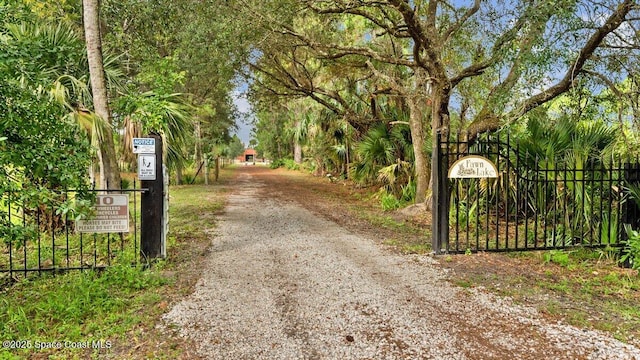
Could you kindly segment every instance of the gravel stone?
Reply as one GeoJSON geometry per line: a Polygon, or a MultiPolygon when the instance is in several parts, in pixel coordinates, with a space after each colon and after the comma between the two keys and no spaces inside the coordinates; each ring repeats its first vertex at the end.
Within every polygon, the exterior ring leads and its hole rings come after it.
{"type": "Polygon", "coordinates": [[[372,239],[354,233],[305,209],[297,203],[280,199],[264,183],[245,172],[241,177],[234,193],[230,195],[228,205],[212,235],[211,252],[193,293],[177,304],[164,317],[164,325],[177,327],[181,336],[191,338],[198,346],[197,352],[205,358],[216,359],[640,359],[640,349],[621,342],[603,333],[585,330],[559,323],[547,323],[534,309],[513,304],[508,298],[501,298],[478,289],[463,289],[447,282],[445,273],[429,255],[399,255],[387,250],[372,239]]]}

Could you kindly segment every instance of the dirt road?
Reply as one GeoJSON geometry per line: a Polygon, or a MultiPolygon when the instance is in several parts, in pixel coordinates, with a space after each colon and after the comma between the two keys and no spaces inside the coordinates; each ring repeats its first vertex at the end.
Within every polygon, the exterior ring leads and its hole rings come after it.
{"type": "Polygon", "coordinates": [[[181,335],[193,339],[201,356],[213,359],[640,359],[640,350],[599,333],[546,322],[532,309],[521,307],[478,290],[458,288],[446,282],[444,272],[428,255],[399,255],[385,249],[375,237],[356,233],[307,208],[313,197],[295,196],[295,185],[274,187],[274,182],[283,181],[267,169],[249,166],[241,168],[226,210],[212,236],[211,252],[194,293],[174,306],[164,319],[167,324],[179,327],[181,335]]]}

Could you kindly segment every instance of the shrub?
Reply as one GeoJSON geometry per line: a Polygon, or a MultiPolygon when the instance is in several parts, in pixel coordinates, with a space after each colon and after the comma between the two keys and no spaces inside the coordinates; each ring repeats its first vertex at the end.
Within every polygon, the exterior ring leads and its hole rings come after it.
{"type": "Polygon", "coordinates": [[[283,160],[284,164],[284,167],[289,170],[298,170],[300,169],[300,165],[294,162],[294,160],[290,159],[285,159],[283,160]]]}
{"type": "Polygon", "coordinates": [[[382,208],[384,211],[388,211],[398,209],[401,205],[401,201],[396,198],[393,194],[390,194],[385,191],[382,191],[380,199],[382,208]]]}
{"type": "Polygon", "coordinates": [[[285,166],[284,165],[284,160],[282,159],[276,159],[271,162],[270,167],[272,169],[274,169],[285,166]]]}
{"type": "Polygon", "coordinates": [[[624,224],[624,228],[628,238],[627,237],[626,243],[619,261],[623,264],[627,265],[633,269],[640,272],[640,233],[636,230],[632,229],[629,224],[624,224]]]}

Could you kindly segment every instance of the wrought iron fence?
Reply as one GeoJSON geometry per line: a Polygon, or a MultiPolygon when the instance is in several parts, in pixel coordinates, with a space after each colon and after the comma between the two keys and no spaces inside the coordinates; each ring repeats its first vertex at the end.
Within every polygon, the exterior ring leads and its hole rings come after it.
{"type": "Polygon", "coordinates": [[[0,193],[0,274],[0,286],[29,275],[74,270],[99,269],[118,263],[137,263],[139,258],[140,210],[140,195],[143,191],[134,180],[130,189],[114,190],[101,189],[49,191],[53,198],[43,199],[37,203],[25,200],[18,190],[0,193]],[[91,219],[100,216],[94,213],[83,219],[76,210],[84,203],[93,202],[98,198],[109,198],[109,194],[126,194],[127,207],[123,207],[127,221],[124,229],[113,230],[109,220],[101,220],[106,226],[97,226],[98,221],[91,219]]]}
{"type": "Polygon", "coordinates": [[[448,179],[445,189],[448,217],[448,240],[441,250],[453,253],[473,251],[511,251],[557,249],[576,247],[621,247],[625,245],[624,222],[636,227],[640,224],[638,207],[630,198],[627,189],[640,179],[640,165],[619,160],[572,156],[562,158],[561,153],[542,158],[511,142],[508,134],[490,133],[469,141],[459,134],[455,137],[439,136],[441,169],[446,169],[457,160],[470,155],[482,156],[496,164],[497,178],[470,178],[448,179]]]}

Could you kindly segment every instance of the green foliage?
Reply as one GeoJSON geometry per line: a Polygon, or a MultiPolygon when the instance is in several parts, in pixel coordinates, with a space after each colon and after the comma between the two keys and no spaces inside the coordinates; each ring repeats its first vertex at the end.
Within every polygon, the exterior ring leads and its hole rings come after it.
{"type": "Polygon", "coordinates": [[[275,169],[280,167],[284,167],[285,169],[292,170],[299,170],[301,169],[301,165],[296,163],[293,159],[285,158],[283,159],[277,159],[271,162],[270,167],[270,168],[275,169]]]}
{"type": "Polygon", "coordinates": [[[408,184],[402,186],[399,194],[391,192],[384,188],[379,190],[379,195],[381,206],[384,211],[388,211],[398,209],[409,204],[413,202],[415,198],[416,186],[415,182],[410,179],[408,184]]]}
{"type": "Polygon", "coordinates": [[[381,123],[372,127],[358,144],[356,151],[358,156],[354,164],[354,178],[358,181],[364,183],[370,183],[377,180],[381,183],[389,186],[391,191],[396,192],[409,182],[412,171],[413,150],[411,145],[408,127],[404,125],[392,125],[381,123]]]}
{"type": "Polygon", "coordinates": [[[165,143],[167,166],[172,169],[185,163],[184,149],[187,145],[194,128],[192,112],[194,109],[188,105],[184,95],[176,93],[170,94],[157,93],[153,91],[138,93],[134,91],[119,98],[114,107],[124,118],[120,119],[125,129],[122,149],[125,159],[130,163],[135,163],[136,158],[132,152],[132,139],[146,134],[155,133],[162,135],[165,143]]]}
{"type": "Polygon", "coordinates": [[[555,263],[561,266],[566,267],[568,266],[570,262],[569,253],[561,250],[551,250],[549,251],[544,253],[544,261],[547,263],[555,263]]]}
{"type": "Polygon", "coordinates": [[[240,114],[236,110],[233,103],[232,92],[236,84],[234,80],[240,70],[239,62],[244,58],[244,42],[233,36],[234,32],[243,30],[229,25],[223,6],[212,6],[205,2],[189,2],[143,3],[133,0],[115,1],[110,0],[100,3],[104,22],[108,29],[105,33],[105,46],[120,51],[126,49],[128,75],[135,80],[127,91],[128,95],[121,105],[129,110],[119,112],[122,122],[127,115],[132,115],[132,121],[139,123],[144,130],[161,132],[168,137],[168,164],[170,168],[183,168],[195,151],[199,160],[203,154],[211,152],[215,146],[227,143],[231,140],[229,134],[240,114]],[[199,125],[197,133],[192,130],[195,123],[199,125]]]}
{"type": "MultiPolygon", "coordinates": [[[[217,213],[224,207],[224,197],[210,186],[185,186],[172,189],[171,223],[172,235],[168,240],[168,252],[173,254],[167,262],[156,263],[150,268],[128,265],[131,259],[126,256],[116,262],[120,264],[101,271],[95,270],[73,271],[53,276],[48,274],[23,280],[0,292],[0,338],[39,341],[110,341],[113,346],[110,353],[119,355],[118,345],[149,344],[142,335],[159,320],[160,313],[165,309],[167,297],[174,296],[177,286],[180,293],[189,291],[188,286],[175,285],[163,275],[163,270],[170,268],[174,270],[177,264],[185,264],[192,260],[193,242],[198,240],[206,247],[206,230],[212,226],[211,217],[201,215],[217,213]]],[[[0,348],[0,359],[50,358],[62,359],[97,358],[103,355],[104,350],[99,354],[82,349],[27,350],[23,351],[0,348]]],[[[180,358],[172,354],[163,353],[161,358],[180,358]]],[[[157,358],[145,350],[144,357],[157,358]]],[[[222,179],[230,176],[223,171],[222,179]]]]}
{"type": "Polygon", "coordinates": [[[622,254],[620,258],[620,263],[627,264],[633,269],[638,271],[640,274],[640,232],[634,229],[628,224],[624,224],[624,228],[627,236],[627,239],[622,254]]]}
{"type": "Polygon", "coordinates": [[[406,202],[413,202],[416,196],[416,182],[411,179],[410,179],[408,183],[408,184],[401,186],[401,199],[406,202]]]}
{"type": "Polygon", "coordinates": [[[10,243],[16,250],[19,249],[30,240],[34,239],[37,235],[37,230],[34,226],[30,225],[27,226],[10,223],[7,216],[0,216],[0,240],[3,240],[3,243],[8,247],[10,243]]]}
{"type": "Polygon", "coordinates": [[[124,178],[122,178],[121,181],[121,189],[127,189],[131,188],[132,183],[131,180],[124,178]]]}
{"type": "Polygon", "coordinates": [[[229,141],[227,155],[230,158],[234,159],[239,156],[242,155],[245,149],[244,146],[241,141],[237,135],[233,135],[230,142],[229,141]]]}
{"type": "Polygon", "coordinates": [[[285,165],[285,163],[283,159],[274,159],[270,164],[270,168],[272,169],[276,169],[285,165]]]}
{"type": "Polygon", "coordinates": [[[186,71],[180,69],[178,56],[168,56],[166,57],[157,59],[153,58],[142,64],[142,71],[138,74],[137,79],[138,81],[152,89],[156,92],[162,94],[171,94],[177,89],[184,85],[186,71]]]}
{"type": "MultiPolygon", "coordinates": [[[[526,173],[514,174],[509,183],[515,182],[516,176],[545,180],[529,187],[527,196],[521,193],[517,199],[514,189],[507,189],[510,198],[505,201],[514,203],[526,197],[530,203],[528,206],[539,210],[544,217],[541,221],[546,221],[554,224],[554,228],[548,231],[546,241],[549,246],[575,245],[576,240],[600,234],[601,244],[615,244],[618,236],[617,215],[609,216],[604,209],[599,196],[609,196],[610,190],[602,185],[618,174],[604,170],[611,164],[611,155],[618,128],[599,120],[579,120],[566,111],[556,115],[551,110],[541,108],[529,114],[525,129],[514,136],[519,150],[518,159],[510,158],[511,165],[517,163],[524,169],[528,169],[526,173]]],[[[505,163],[501,168],[507,168],[505,163]]]]}
{"type": "Polygon", "coordinates": [[[49,212],[59,216],[78,209],[67,203],[57,190],[72,189],[82,190],[88,187],[87,172],[93,154],[88,140],[77,121],[68,114],[75,110],[70,104],[80,104],[88,98],[77,80],[86,76],[85,52],[83,43],[72,27],[62,22],[53,24],[24,15],[20,23],[3,22],[0,26],[0,112],[0,137],[4,139],[0,144],[0,202],[6,202],[10,197],[14,221],[10,223],[8,209],[0,205],[0,237],[17,245],[25,242],[36,231],[30,224],[32,214],[45,215],[40,207],[44,203],[49,212]],[[21,224],[14,223],[16,218],[25,218],[21,224]],[[24,208],[22,216],[18,216],[17,208],[24,208]],[[61,92],[65,101],[60,101],[61,92]]]}
{"type": "Polygon", "coordinates": [[[284,159],[283,161],[283,165],[286,169],[291,170],[300,170],[300,165],[294,162],[294,160],[290,159],[284,159]]]}
{"type": "Polygon", "coordinates": [[[552,169],[559,168],[584,168],[589,161],[600,161],[604,153],[614,142],[618,129],[601,121],[590,120],[578,121],[567,116],[562,116],[557,119],[553,119],[545,112],[541,110],[531,114],[528,119],[525,133],[518,137],[517,142],[520,148],[521,160],[530,161],[537,159],[549,159],[549,162],[539,162],[552,169]]]}
{"type": "MultiPolygon", "coordinates": [[[[4,23],[5,32],[0,41],[0,111],[4,115],[0,119],[0,136],[6,138],[0,157],[0,167],[7,172],[7,176],[24,183],[65,187],[80,187],[83,183],[80,174],[86,174],[90,158],[89,144],[83,137],[77,124],[66,116],[70,111],[49,95],[48,91],[52,89],[62,76],[83,77],[86,69],[83,43],[71,28],[62,23],[56,24],[22,22],[18,24],[4,23]]],[[[76,101],[81,100],[81,94],[75,94],[76,101]]]]}
{"type": "Polygon", "coordinates": [[[378,181],[382,184],[384,184],[385,189],[389,192],[400,198],[404,195],[410,195],[410,189],[408,186],[412,179],[412,170],[413,168],[411,163],[404,161],[398,159],[395,163],[382,168],[378,172],[378,181]],[[404,191],[405,187],[409,190],[404,191]]]}
{"type": "Polygon", "coordinates": [[[466,200],[460,200],[456,205],[451,207],[449,211],[449,219],[450,223],[455,224],[464,227],[475,227],[476,220],[478,219],[479,214],[478,209],[479,211],[479,200],[471,200],[473,201],[466,200]],[[466,203],[469,201],[470,204],[466,203]]]}
{"type": "MultiPolygon", "coordinates": [[[[53,277],[45,276],[31,280],[25,280],[12,287],[9,291],[0,293],[0,301],[4,310],[0,314],[0,337],[7,339],[27,339],[32,341],[79,341],[112,340],[142,320],[138,313],[145,300],[140,296],[140,292],[158,287],[167,282],[155,272],[146,271],[139,267],[121,265],[109,268],[101,272],[94,271],[74,272],[53,277]]],[[[7,355],[7,350],[0,349],[0,357],[7,355]]]]}
{"type": "Polygon", "coordinates": [[[607,213],[603,213],[601,217],[600,226],[600,243],[607,245],[613,245],[617,243],[618,239],[619,217],[615,215],[611,216],[607,213]]]}
{"type": "Polygon", "coordinates": [[[390,194],[383,190],[382,192],[381,190],[380,200],[382,208],[385,212],[386,211],[398,209],[401,205],[401,201],[396,198],[393,194],[390,194]]]}

